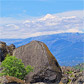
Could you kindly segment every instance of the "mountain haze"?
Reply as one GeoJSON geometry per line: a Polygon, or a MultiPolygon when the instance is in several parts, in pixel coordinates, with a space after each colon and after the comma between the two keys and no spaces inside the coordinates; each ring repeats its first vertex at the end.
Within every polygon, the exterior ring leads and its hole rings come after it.
{"type": "Polygon", "coordinates": [[[6,42],[8,45],[12,43],[16,45],[16,47],[18,47],[26,44],[32,41],[32,40],[36,40],[44,42],[49,48],[52,53],[56,58],[58,60],[59,64],[65,66],[63,65],[68,66],[72,66],[83,62],[83,51],[84,37],[84,33],[61,33],[59,34],[47,35],[35,37],[33,37],[25,39],[0,39],[2,41],[6,42]]]}

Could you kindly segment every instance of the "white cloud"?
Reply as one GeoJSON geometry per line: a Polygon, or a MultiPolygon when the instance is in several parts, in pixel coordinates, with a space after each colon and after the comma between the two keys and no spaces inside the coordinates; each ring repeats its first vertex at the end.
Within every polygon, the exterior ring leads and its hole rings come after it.
{"type": "Polygon", "coordinates": [[[30,23],[32,21],[29,20],[27,20],[22,23],[26,24],[24,23],[30,23]]]}
{"type": "Polygon", "coordinates": [[[83,33],[83,32],[77,29],[69,29],[65,32],[72,32],[72,33],[76,32],[83,33]]]}
{"type": "Polygon", "coordinates": [[[76,11],[72,11],[64,12],[55,14],[53,14],[61,17],[65,16],[64,17],[74,16],[79,17],[81,18],[84,17],[84,10],[77,10],[76,11]]]}
{"type": "Polygon", "coordinates": [[[5,26],[12,29],[19,29],[19,26],[18,26],[14,24],[9,24],[5,26]]]}
{"type": "Polygon", "coordinates": [[[47,14],[47,15],[37,20],[39,21],[43,21],[47,19],[53,19],[57,17],[50,14],[47,14]]]}
{"type": "Polygon", "coordinates": [[[0,25],[13,24],[19,23],[23,22],[23,20],[19,20],[11,17],[0,17],[0,25]]]}
{"type": "Polygon", "coordinates": [[[23,20],[19,20],[12,18],[1,18],[2,22],[0,24],[1,24],[0,29],[0,38],[25,38],[38,36],[42,35],[46,35],[60,33],[73,32],[71,33],[77,32],[84,33],[83,23],[84,19],[83,21],[83,14],[82,16],[83,11],[82,10],[80,11],[75,11],[67,12],[56,14],[48,14],[40,18],[35,18],[31,20],[29,19],[23,20]]]}

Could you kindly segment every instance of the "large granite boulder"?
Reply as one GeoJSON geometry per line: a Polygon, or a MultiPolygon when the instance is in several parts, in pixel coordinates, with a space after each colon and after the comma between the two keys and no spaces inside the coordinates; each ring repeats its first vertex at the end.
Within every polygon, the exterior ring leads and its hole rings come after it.
{"type": "Polygon", "coordinates": [[[33,83],[38,82],[42,82],[50,84],[53,83],[58,84],[61,79],[62,73],[61,69],[56,59],[55,58],[49,50],[47,46],[42,42],[38,41],[34,41],[30,42],[30,43],[15,49],[13,52],[13,55],[20,59],[22,59],[22,62],[26,65],[24,66],[30,65],[34,67],[34,72],[32,72],[25,77],[26,82],[29,82],[33,83]]]}
{"type": "Polygon", "coordinates": [[[7,46],[5,42],[0,41],[0,62],[2,62],[7,54],[13,55],[12,54],[13,50],[15,49],[15,45],[11,44],[12,45],[7,46]]]}

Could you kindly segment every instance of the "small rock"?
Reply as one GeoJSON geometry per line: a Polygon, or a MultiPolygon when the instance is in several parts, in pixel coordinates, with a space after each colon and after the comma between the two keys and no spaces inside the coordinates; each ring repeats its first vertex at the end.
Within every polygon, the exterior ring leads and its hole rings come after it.
{"type": "Polygon", "coordinates": [[[25,84],[25,82],[24,81],[14,77],[8,76],[3,76],[1,77],[0,78],[0,83],[3,84],[25,84]]]}

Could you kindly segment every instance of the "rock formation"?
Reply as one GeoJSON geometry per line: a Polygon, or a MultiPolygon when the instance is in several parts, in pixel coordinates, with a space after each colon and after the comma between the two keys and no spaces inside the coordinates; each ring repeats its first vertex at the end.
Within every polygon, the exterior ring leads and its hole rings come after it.
{"type": "Polygon", "coordinates": [[[20,59],[22,59],[22,62],[26,65],[24,66],[30,65],[34,67],[34,71],[29,74],[25,77],[26,82],[30,82],[33,83],[38,82],[42,82],[50,84],[54,83],[57,84],[60,82],[62,74],[61,69],[57,61],[50,51],[49,50],[47,46],[43,43],[39,41],[34,41],[30,42],[30,43],[15,49],[13,52],[13,55],[20,59]]]}
{"type": "Polygon", "coordinates": [[[25,82],[24,81],[14,77],[10,76],[1,76],[0,79],[0,84],[25,84],[25,82]]]}
{"type": "Polygon", "coordinates": [[[1,42],[0,40],[0,62],[2,62],[7,54],[10,53],[8,54],[12,55],[12,53],[15,48],[16,47],[12,44],[9,46],[7,46],[5,42],[1,42]]]}
{"type": "Polygon", "coordinates": [[[12,45],[7,46],[7,52],[10,53],[11,56],[13,53],[14,48],[15,50],[15,45],[14,44],[10,44],[12,45]]]}
{"type": "Polygon", "coordinates": [[[80,71],[79,69],[76,69],[72,67],[67,67],[63,66],[62,68],[61,66],[62,72],[62,78],[59,84],[84,84],[84,71],[80,71]]]}
{"type": "Polygon", "coordinates": [[[3,58],[5,57],[7,53],[6,44],[5,42],[0,42],[0,62],[5,59],[3,58]]]}

